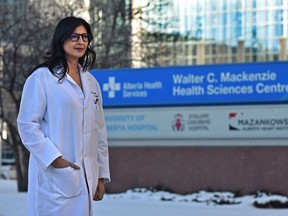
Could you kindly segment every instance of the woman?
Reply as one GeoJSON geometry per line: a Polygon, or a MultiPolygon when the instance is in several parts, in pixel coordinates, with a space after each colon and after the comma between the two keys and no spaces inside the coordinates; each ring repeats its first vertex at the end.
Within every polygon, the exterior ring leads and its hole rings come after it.
{"type": "Polygon", "coordinates": [[[44,63],[38,66],[26,81],[23,90],[20,108],[17,120],[19,132],[23,143],[30,152],[28,186],[28,204],[27,215],[32,216],[52,215],[67,216],[84,216],[93,215],[91,204],[92,200],[102,200],[105,190],[104,183],[110,181],[108,154],[107,135],[102,105],[102,99],[99,85],[95,78],[88,72],[86,72],[87,68],[92,66],[95,60],[95,53],[89,45],[92,39],[92,33],[89,25],[84,19],[73,17],[66,17],[58,23],[49,49],[44,58],[44,63]]]}

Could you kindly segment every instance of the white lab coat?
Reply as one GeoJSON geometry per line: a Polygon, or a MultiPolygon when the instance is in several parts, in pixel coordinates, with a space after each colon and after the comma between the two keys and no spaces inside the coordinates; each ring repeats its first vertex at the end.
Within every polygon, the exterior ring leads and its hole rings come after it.
{"type": "Polygon", "coordinates": [[[48,68],[44,67],[38,69],[31,74],[26,81],[23,90],[20,108],[17,120],[19,132],[23,143],[30,152],[28,188],[28,200],[27,215],[32,216],[69,216],[89,216],[93,215],[91,205],[97,186],[98,178],[104,178],[106,182],[110,181],[108,154],[107,135],[102,105],[102,98],[99,85],[95,78],[88,72],[80,71],[83,90],[79,87],[69,75],[66,75],[63,82],[59,83],[58,78],[52,75],[48,68]],[[81,170],[75,170],[71,167],[65,168],[55,168],[51,166],[51,162],[60,156],[80,166],[81,170]]]}

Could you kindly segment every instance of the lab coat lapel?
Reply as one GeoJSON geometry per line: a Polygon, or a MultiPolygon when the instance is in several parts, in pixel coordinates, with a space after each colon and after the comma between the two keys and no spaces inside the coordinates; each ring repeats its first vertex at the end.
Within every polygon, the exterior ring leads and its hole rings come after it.
{"type": "Polygon", "coordinates": [[[80,87],[78,85],[68,73],[66,76],[68,81],[72,84],[71,86],[81,99],[82,100],[85,98],[84,93],[80,87]]]}
{"type": "MultiPolygon", "coordinates": [[[[65,78],[66,80],[66,81],[70,82],[72,85],[70,86],[73,91],[71,92],[76,92],[76,96],[77,94],[81,100],[83,100],[85,96],[84,95],[84,91],[83,93],[81,89],[77,84],[74,80],[73,80],[71,76],[70,76],[66,73],[63,81],[60,81],[60,83],[63,82],[65,82],[65,78]]],[[[54,75],[52,75],[55,81],[59,83],[59,79],[60,75],[62,74],[60,74],[63,68],[59,68],[55,73],[59,75],[59,77],[58,77],[54,75]]]]}

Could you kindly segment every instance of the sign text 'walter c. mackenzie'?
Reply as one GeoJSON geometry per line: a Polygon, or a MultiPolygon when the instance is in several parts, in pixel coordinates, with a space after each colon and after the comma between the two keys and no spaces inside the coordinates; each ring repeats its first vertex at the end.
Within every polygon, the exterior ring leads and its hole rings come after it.
{"type": "Polygon", "coordinates": [[[167,67],[132,69],[108,70],[95,70],[91,72],[97,79],[101,85],[103,94],[104,107],[119,107],[124,106],[133,107],[137,106],[204,105],[239,104],[276,103],[288,102],[288,76],[287,74],[288,62],[279,62],[277,63],[263,63],[237,64],[198,66],[167,67]]]}

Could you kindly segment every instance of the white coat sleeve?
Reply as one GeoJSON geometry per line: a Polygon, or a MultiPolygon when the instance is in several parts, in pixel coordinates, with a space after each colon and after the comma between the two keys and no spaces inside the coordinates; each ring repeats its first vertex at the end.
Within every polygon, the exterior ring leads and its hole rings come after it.
{"type": "Polygon", "coordinates": [[[98,154],[99,174],[99,178],[104,178],[105,183],[106,182],[110,182],[109,160],[108,145],[107,137],[107,133],[104,115],[102,100],[102,96],[99,84],[97,83],[99,85],[97,85],[100,98],[99,109],[100,109],[99,114],[100,114],[99,119],[99,144],[98,154]]]}
{"type": "Polygon", "coordinates": [[[41,128],[41,122],[43,118],[46,108],[46,97],[45,92],[43,86],[38,77],[33,73],[26,81],[23,89],[19,112],[17,119],[18,129],[22,142],[25,146],[30,152],[32,154],[41,162],[44,168],[46,168],[58,157],[62,155],[57,148],[47,136],[46,138],[41,128]]]}

